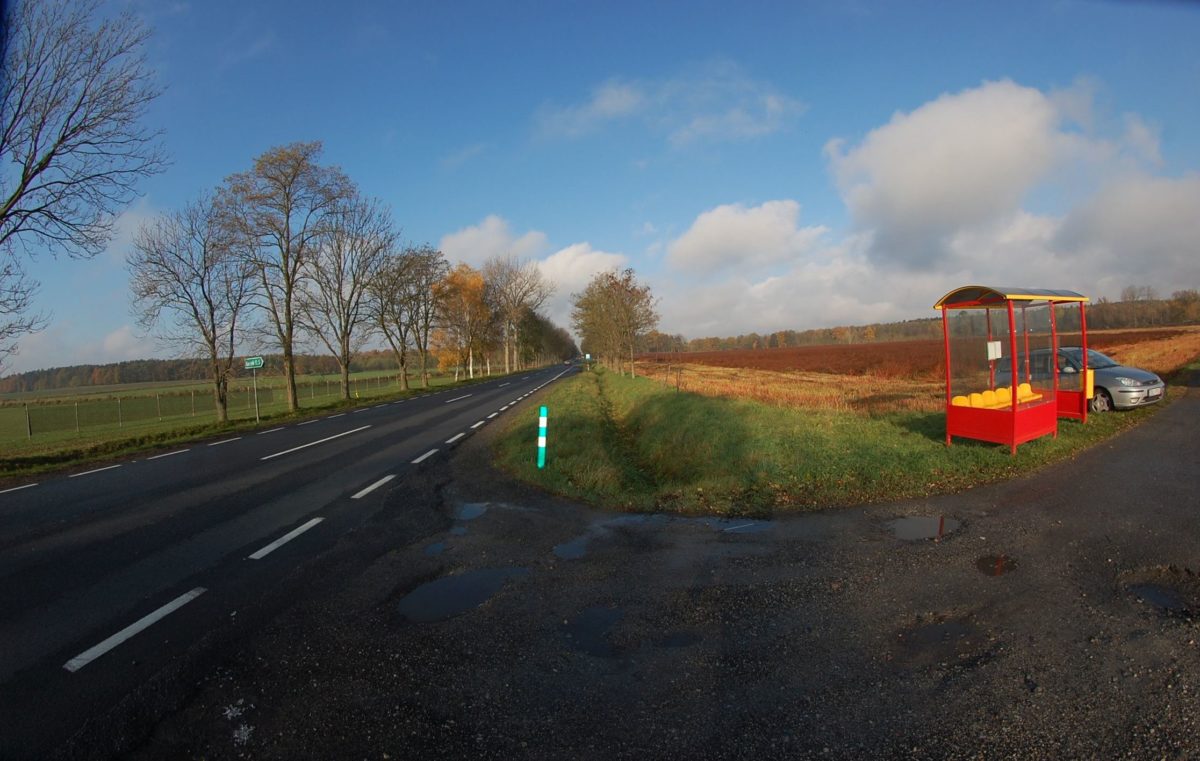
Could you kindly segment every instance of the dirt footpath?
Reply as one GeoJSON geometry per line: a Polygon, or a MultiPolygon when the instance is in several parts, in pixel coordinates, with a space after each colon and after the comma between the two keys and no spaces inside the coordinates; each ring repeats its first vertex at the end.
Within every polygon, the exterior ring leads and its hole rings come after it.
{"type": "Polygon", "coordinates": [[[489,470],[486,432],[390,495],[382,511],[310,569],[312,595],[224,656],[180,711],[161,722],[133,758],[748,758],[1200,758],[1200,550],[1200,389],[1189,394],[1137,429],[1035,477],[943,498],[818,513],[763,522],[627,516],[588,509],[513,484],[489,470]]]}

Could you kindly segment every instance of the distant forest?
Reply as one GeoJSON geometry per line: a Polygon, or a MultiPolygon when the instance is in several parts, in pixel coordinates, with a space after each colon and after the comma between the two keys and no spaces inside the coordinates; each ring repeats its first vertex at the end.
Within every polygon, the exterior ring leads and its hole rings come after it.
{"type": "MultiPolygon", "coordinates": [[[[683,336],[654,332],[648,335],[643,350],[647,352],[677,352],[772,348],[801,346],[929,339],[942,339],[940,315],[929,318],[855,326],[846,326],[798,331],[784,330],[763,334],[751,333],[725,337],[707,337],[688,339],[683,336]]],[[[1170,299],[1159,298],[1152,288],[1141,286],[1132,286],[1123,290],[1121,301],[1112,301],[1102,298],[1088,305],[1086,316],[1089,329],[1098,330],[1192,324],[1200,323],[1200,290],[1193,289],[1174,292],[1170,299]]]]}

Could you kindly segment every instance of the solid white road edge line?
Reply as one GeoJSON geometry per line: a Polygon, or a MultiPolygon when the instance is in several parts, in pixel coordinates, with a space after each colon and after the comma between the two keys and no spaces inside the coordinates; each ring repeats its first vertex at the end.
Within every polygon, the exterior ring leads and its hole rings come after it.
{"type": "Polygon", "coordinates": [[[67,477],[72,478],[88,475],[101,472],[121,467],[121,463],[116,465],[108,466],[70,475],[67,477]]]}
{"type": "Polygon", "coordinates": [[[472,394],[467,394],[467,395],[459,397],[449,400],[445,401],[444,404],[448,404],[468,398],[472,396],[472,394]]]}
{"type": "Polygon", "coordinates": [[[430,457],[439,451],[435,448],[430,450],[412,461],[411,460],[411,464],[418,464],[422,462],[426,459],[430,457]]]}
{"type": "Polygon", "coordinates": [[[241,440],[242,437],[235,437],[232,438],[208,444],[208,446],[216,446],[236,441],[241,440]]]}
{"type": "Polygon", "coordinates": [[[457,441],[465,436],[465,432],[461,432],[446,441],[445,440],[445,444],[451,444],[457,441]]]}
{"type": "Polygon", "coordinates": [[[361,431],[371,427],[371,425],[368,425],[347,431],[286,450],[259,458],[264,461],[294,452],[335,439],[361,431]]]}
{"type": "Polygon", "coordinates": [[[388,475],[351,496],[352,499],[361,499],[383,485],[395,478],[395,474],[391,475],[388,475]]]}
{"type": "Polygon", "coordinates": [[[197,587],[170,602],[66,662],[62,667],[73,674],[91,662],[201,595],[207,590],[202,587],[197,587]]]}
{"type": "MultiPolygon", "coordinates": [[[[471,426],[471,429],[475,429],[485,424],[486,420],[481,420],[471,426]]],[[[24,487],[18,487],[21,488],[26,488],[24,487]]]]}
{"type": "Polygon", "coordinates": [[[249,559],[259,560],[311,528],[323,521],[324,517],[317,517],[312,519],[247,557],[249,559]]]}
{"type": "Polygon", "coordinates": [[[186,452],[191,450],[189,449],[183,449],[146,458],[149,461],[172,456],[186,452]]]}
{"type": "Polygon", "coordinates": [[[11,488],[0,491],[0,494],[16,491],[33,487],[39,485],[36,483],[33,483],[11,488]]]}

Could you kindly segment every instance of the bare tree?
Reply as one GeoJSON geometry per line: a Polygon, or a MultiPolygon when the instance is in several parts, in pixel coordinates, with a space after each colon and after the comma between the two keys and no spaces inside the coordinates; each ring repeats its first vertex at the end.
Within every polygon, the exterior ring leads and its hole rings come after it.
{"type": "Polygon", "coordinates": [[[449,267],[441,251],[426,244],[419,247],[407,247],[405,254],[409,259],[404,299],[409,320],[409,332],[419,353],[420,369],[423,386],[429,386],[428,357],[431,335],[441,312],[440,302],[441,290],[440,285],[448,273],[449,267]]]}
{"type": "Polygon", "coordinates": [[[390,213],[379,201],[356,196],[348,201],[322,237],[314,256],[308,262],[308,278],[299,292],[300,312],[305,329],[319,338],[337,361],[341,377],[341,394],[343,399],[350,399],[349,361],[373,328],[367,296],[373,280],[383,267],[397,237],[390,213]]]}
{"type": "Polygon", "coordinates": [[[527,310],[536,311],[554,292],[553,285],[545,279],[535,262],[522,260],[511,256],[496,256],[486,261],[483,267],[484,278],[489,287],[489,292],[494,300],[494,308],[500,319],[505,359],[505,373],[510,372],[519,361],[516,350],[520,323],[527,310]]]}
{"type": "Polygon", "coordinates": [[[254,274],[246,258],[233,249],[238,239],[220,217],[218,208],[211,196],[205,195],[177,212],[143,224],[136,237],[126,264],[131,273],[134,302],[140,324],[176,345],[198,350],[207,360],[217,418],[221,423],[227,422],[228,382],[234,371],[234,359],[239,342],[240,325],[252,292],[254,274]]]}
{"type": "Polygon", "coordinates": [[[18,340],[23,336],[43,330],[48,321],[46,314],[29,314],[39,285],[25,274],[21,261],[8,248],[0,248],[0,369],[3,369],[5,359],[16,353],[18,340]]]}
{"type": "Polygon", "coordinates": [[[322,149],[321,142],[308,142],[273,148],[256,158],[252,170],[228,177],[225,198],[241,233],[249,243],[249,257],[258,274],[259,286],[256,303],[269,318],[269,324],[283,357],[286,392],[289,412],[298,409],[295,376],[294,344],[296,337],[299,287],[309,271],[307,262],[316,254],[322,240],[336,221],[343,203],[355,192],[349,179],[338,167],[324,167],[317,163],[322,149]]]}
{"type": "Polygon", "coordinates": [[[137,182],[165,168],[158,132],[146,128],[141,122],[152,101],[159,95],[143,53],[150,32],[128,11],[111,20],[98,20],[98,0],[24,0],[7,4],[0,22],[0,251],[0,312],[7,320],[0,329],[0,360],[13,352],[12,338],[44,327],[44,317],[24,317],[37,284],[26,278],[16,250],[29,257],[44,252],[88,259],[103,250],[111,238],[116,215],[135,197],[137,182]]]}
{"type": "Polygon", "coordinates": [[[408,365],[408,350],[411,340],[412,321],[408,312],[409,302],[407,295],[410,290],[409,282],[413,274],[414,262],[407,249],[401,252],[391,252],[380,266],[368,289],[366,307],[373,325],[384,337],[392,349],[398,364],[401,386],[405,390],[409,390],[408,365]]]}

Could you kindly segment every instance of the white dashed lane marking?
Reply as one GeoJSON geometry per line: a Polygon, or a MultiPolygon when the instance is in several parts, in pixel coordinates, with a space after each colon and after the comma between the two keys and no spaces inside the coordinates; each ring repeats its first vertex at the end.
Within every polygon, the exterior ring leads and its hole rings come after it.
{"type": "Polygon", "coordinates": [[[325,519],[322,517],[317,517],[312,519],[247,557],[250,559],[259,560],[303,533],[317,525],[325,519]]]}
{"type": "Polygon", "coordinates": [[[151,613],[66,662],[62,667],[72,674],[155,623],[198,597],[207,590],[202,587],[197,587],[151,613]]]}

